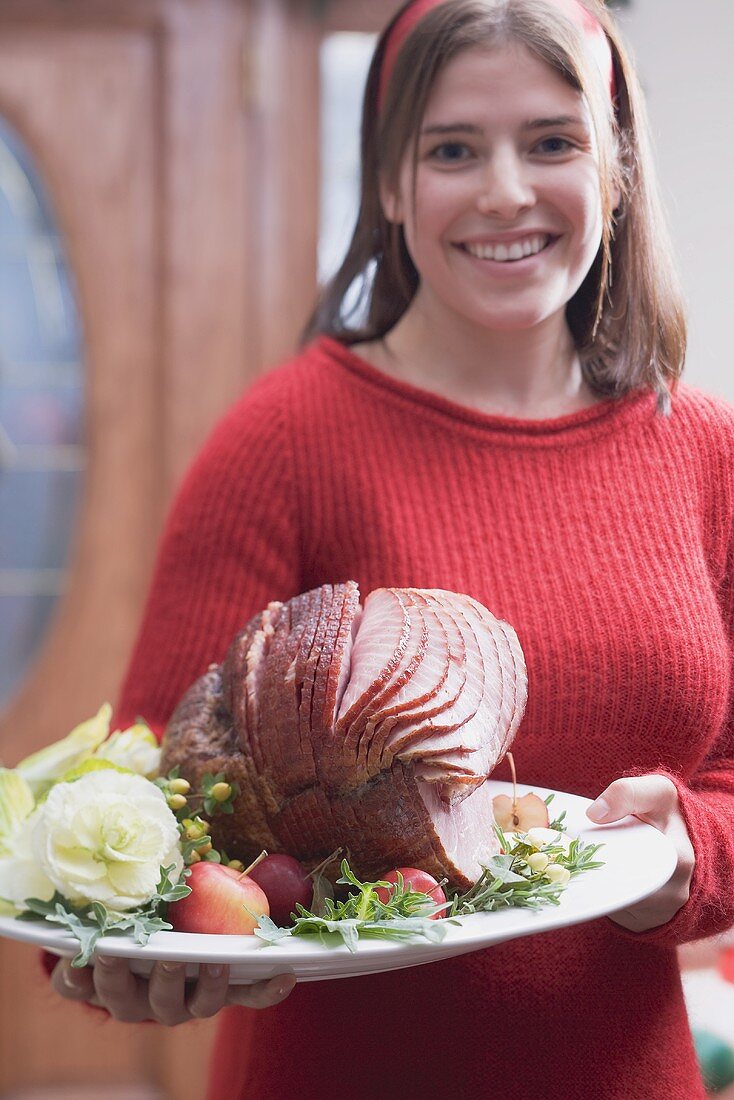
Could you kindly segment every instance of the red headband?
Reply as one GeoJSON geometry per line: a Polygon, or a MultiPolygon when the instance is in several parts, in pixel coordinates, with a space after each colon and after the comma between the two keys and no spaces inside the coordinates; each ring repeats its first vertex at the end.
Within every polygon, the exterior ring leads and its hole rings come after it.
{"type": "MultiPolygon", "coordinates": [[[[616,86],[611,48],[604,29],[595,16],[584,7],[580,0],[548,0],[582,30],[593,57],[609,86],[611,99],[616,96],[616,86]]],[[[390,33],[383,59],[378,92],[378,110],[382,110],[386,97],[387,90],[398,54],[406,39],[427,12],[445,2],[445,0],[414,0],[394,25],[390,33]]]]}

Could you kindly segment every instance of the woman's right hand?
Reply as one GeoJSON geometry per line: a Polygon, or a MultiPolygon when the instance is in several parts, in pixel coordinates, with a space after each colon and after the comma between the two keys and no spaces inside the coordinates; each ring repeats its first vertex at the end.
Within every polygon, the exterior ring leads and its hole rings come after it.
{"type": "Polygon", "coordinates": [[[94,967],[73,968],[69,959],[62,959],[55,967],[51,977],[52,987],[64,998],[88,1003],[106,1009],[115,1020],[126,1023],[135,1023],[152,1020],[170,1027],[196,1019],[212,1017],[227,1005],[241,1005],[258,1009],[270,1007],[285,999],[296,985],[293,974],[280,974],[268,980],[249,985],[229,985],[229,966],[201,965],[197,982],[187,989],[184,964],[156,962],[149,979],[139,977],[131,972],[128,959],[96,955],[94,967]]]}

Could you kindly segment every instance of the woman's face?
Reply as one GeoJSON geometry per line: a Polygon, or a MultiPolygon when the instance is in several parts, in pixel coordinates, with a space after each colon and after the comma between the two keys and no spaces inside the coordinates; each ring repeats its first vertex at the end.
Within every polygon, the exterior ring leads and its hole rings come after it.
{"type": "Polygon", "coordinates": [[[401,170],[399,194],[381,191],[384,212],[391,221],[403,223],[407,247],[420,277],[425,304],[439,305],[481,327],[505,331],[533,326],[560,312],[579,288],[598,252],[602,235],[602,214],[597,156],[590,114],[582,95],[523,45],[515,43],[504,47],[469,49],[452,60],[442,71],[429,98],[419,138],[415,211],[411,191],[411,154],[408,150],[401,170]]]}

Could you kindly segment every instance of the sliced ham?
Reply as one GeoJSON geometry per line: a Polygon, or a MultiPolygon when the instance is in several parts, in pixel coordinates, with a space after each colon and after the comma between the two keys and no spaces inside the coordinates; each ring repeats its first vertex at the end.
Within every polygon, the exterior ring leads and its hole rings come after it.
{"type": "Polygon", "coordinates": [[[396,590],[386,589],[377,589],[368,597],[369,613],[364,615],[353,649],[352,658],[352,672],[337,715],[337,729],[344,731],[348,730],[352,722],[391,676],[400,663],[407,647],[410,634],[410,621],[404,601],[396,590]]]}
{"type": "Polygon", "coordinates": [[[178,765],[183,776],[196,783],[207,770],[223,771],[239,788],[232,815],[217,815],[212,824],[213,841],[233,856],[250,861],[262,850],[287,852],[314,865],[341,845],[357,875],[375,878],[393,866],[415,865],[464,889],[473,883],[497,849],[491,802],[485,781],[512,744],[527,704],[527,676],[524,655],[515,631],[472,596],[438,589],[377,588],[360,604],[358,584],[349,581],[310,590],[285,602],[273,601],[234,638],[221,668],[215,665],[184,696],[164,736],[163,769],[178,765]]]}

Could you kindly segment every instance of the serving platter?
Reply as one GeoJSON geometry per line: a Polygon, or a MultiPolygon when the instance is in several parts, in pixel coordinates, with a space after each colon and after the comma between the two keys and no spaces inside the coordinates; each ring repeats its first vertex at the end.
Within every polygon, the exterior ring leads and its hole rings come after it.
{"type": "MultiPolygon", "coordinates": [[[[337,934],[329,934],[327,943],[314,936],[297,936],[267,946],[256,936],[209,935],[164,931],[153,934],[145,948],[124,935],[101,937],[94,953],[129,959],[132,971],[142,976],[148,975],[157,960],[178,960],[186,963],[186,978],[196,978],[201,963],[229,964],[231,984],[250,984],[284,973],[294,973],[300,982],[352,977],[430,963],[492,946],[513,939],[545,932],[596,919],[633,905],[661,888],[674,873],[678,857],[672,842],[655,828],[631,816],[611,825],[595,825],[585,815],[592,800],[535,786],[517,784],[518,796],[532,791],[543,799],[556,794],[548,810],[553,820],[565,810],[564,832],[587,843],[604,845],[594,857],[605,865],[573,876],[561,896],[559,906],[544,905],[537,909],[513,908],[455,918],[457,924],[446,922],[446,936],[437,944],[418,937],[409,941],[359,940],[356,952],[351,952],[337,934]]],[[[0,936],[39,946],[58,956],[72,957],[79,951],[78,942],[70,932],[48,921],[28,922],[0,916],[0,936]]],[[[492,795],[512,795],[512,783],[487,780],[492,795]]]]}

